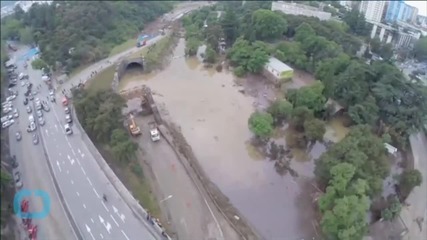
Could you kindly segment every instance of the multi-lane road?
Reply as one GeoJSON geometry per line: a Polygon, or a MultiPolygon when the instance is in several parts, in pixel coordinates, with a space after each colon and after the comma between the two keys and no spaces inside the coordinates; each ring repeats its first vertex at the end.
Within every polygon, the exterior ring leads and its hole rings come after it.
{"type": "MultiPolygon", "coordinates": [[[[35,222],[39,228],[38,239],[144,239],[148,240],[161,238],[148,223],[135,216],[132,211],[109,181],[82,140],[82,134],[77,127],[73,127],[74,134],[70,136],[66,135],[64,130],[65,120],[64,108],[61,104],[62,92],[56,91],[56,104],[48,101],[49,92],[47,87],[41,80],[42,75],[41,71],[32,69],[29,61],[27,70],[23,68],[24,62],[17,62],[18,67],[17,72],[28,72],[30,82],[36,87],[40,85],[36,98],[49,103],[50,111],[44,113],[45,125],[39,126],[36,132],[40,137],[40,142],[37,146],[32,143],[32,134],[25,132],[29,121],[23,102],[25,89],[18,84],[16,88],[20,89],[18,96],[14,101],[14,105],[20,112],[19,120],[10,129],[12,154],[16,155],[20,164],[19,169],[23,176],[24,188],[31,189],[42,189],[48,193],[52,201],[51,211],[48,217],[35,222]],[[23,140],[15,144],[14,134],[18,129],[23,133],[23,140]],[[104,201],[102,197],[105,193],[108,200],[104,201]],[[52,168],[52,177],[48,167],[52,168]],[[56,189],[53,180],[57,183],[56,189]]],[[[137,50],[134,48],[97,63],[85,70],[63,85],[60,89],[68,89],[73,85],[87,81],[92,71],[106,68],[121,58],[137,50]]],[[[194,4],[178,10],[166,17],[175,20],[187,12],[200,6],[194,4]]],[[[37,198],[31,198],[30,207],[40,211],[42,205],[37,198]]],[[[25,48],[15,53],[16,60],[25,52],[25,48]]],[[[161,39],[161,35],[150,40],[149,45],[161,39]]],[[[29,104],[34,108],[34,104],[31,100],[29,104]]]]}

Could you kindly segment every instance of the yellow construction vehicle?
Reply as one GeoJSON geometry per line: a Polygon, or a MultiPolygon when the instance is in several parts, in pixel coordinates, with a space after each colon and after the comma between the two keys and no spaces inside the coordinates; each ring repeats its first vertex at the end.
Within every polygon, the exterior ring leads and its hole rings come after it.
{"type": "Polygon", "coordinates": [[[129,130],[132,136],[137,136],[141,134],[141,130],[140,129],[136,124],[134,118],[135,117],[131,114],[129,114],[129,122],[128,124],[129,130]]]}

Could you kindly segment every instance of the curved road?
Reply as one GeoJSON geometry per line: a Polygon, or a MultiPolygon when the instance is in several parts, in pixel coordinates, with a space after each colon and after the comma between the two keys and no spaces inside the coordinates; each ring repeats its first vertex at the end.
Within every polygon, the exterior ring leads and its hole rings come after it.
{"type": "MultiPolygon", "coordinates": [[[[44,166],[37,176],[33,171],[31,165],[25,164],[26,169],[21,170],[25,187],[29,181],[31,189],[38,188],[48,191],[52,201],[52,211],[45,223],[40,223],[39,239],[73,239],[77,238],[72,229],[51,181],[46,180],[46,175],[49,174],[46,162],[41,146],[44,147],[53,170],[54,177],[57,181],[67,207],[71,213],[72,219],[83,239],[141,239],[148,240],[161,238],[150,225],[136,217],[109,181],[82,140],[79,128],[73,127],[74,134],[70,136],[65,135],[64,131],[65,117],[64,108],[60,105],[61,94],[59,90],[56,94],[57,104],[48,103],[51,107],[50,112],[44,112],[45,126],[39,126],[37,132],[39,133],[41,142],[37,145],[32,146],[31,135],[26,133],[26,127],[28,123],[28,116],[22,103],[24,88],[18,87],[21,91],[15,104],[20,110],[20,121],[10,128],[15,130],[17,125],[23,133],[23,139],[21,144],[24,148],[11,150],[23,154],[18,156],[26,161],[39,161],[44,166]],[[103,193],[107,195],[108,201],[104,202],[102,198],[103,193]],[[37,185],[33,183],[43,182],[37,185]]],[[[73,85],[87,81],[92,71],[98,71],[109,66],[120,58],[137,50],[135,47],[127,51],[101,61],[88,68],[66,83],[62,87],[68,89],[73,85]]],[[[35,97],[47,102],[48,90],[41,79],[41,71],[32,69],[30,63],[26,71],[34,86],[42,85],[35,97]]],[[[169,19],[177,19],[185,13],[200,6],[200,4],[194,4],[189,7],[177,10],[165,18],[169,19]]],[[[149,40],[147,46],[160,40],[163,36],[159,36],[149,40]]],[[[21,70],[23,62],[18,62],[21,70]]],[[[29,103],[34,107],[34,102],[29,103]]]]}

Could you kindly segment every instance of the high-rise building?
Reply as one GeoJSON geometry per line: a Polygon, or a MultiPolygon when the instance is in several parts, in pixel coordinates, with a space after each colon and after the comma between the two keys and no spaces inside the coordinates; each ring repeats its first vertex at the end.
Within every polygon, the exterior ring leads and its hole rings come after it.
{"type": "Polygon", "coordinates": [[[386,1],[361,1],[359,8],[359,11],[363,13],[367,21],[377,22],[381,22],[383,15],[383,13],[385,9],[386,1]]]}
{"type": "Polygon", "coordinates": [[[386,11],[385,20],[386,22],[393,23],[397,21],[410,22],[414,22],[418,13],[418,9],[407,4],[402,0],[397,0],[399,1],[390,1],[388,4],[387,13],[386,11]]]}

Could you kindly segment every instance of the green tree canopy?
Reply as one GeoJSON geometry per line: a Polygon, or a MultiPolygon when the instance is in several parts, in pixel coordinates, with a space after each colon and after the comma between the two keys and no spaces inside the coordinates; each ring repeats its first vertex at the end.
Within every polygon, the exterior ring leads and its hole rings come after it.
{"type": "Polygon", "coordinates": [[[287,25],[286,20],[276,13],[270,10],[260,9],[253,12],[252,17],[252,22],[253,24],[252,28],[255,33],[256,39],[261,40],[271,40],[279,38],[287,31],[287,25]]]}
{"type": "Polygon", "coordinates": [[[269,58],[268,48],[265,44],[261,42],[257,42],[251,43],[243,38],[239,38],[233,45],[229,52],[228,56],[230,59],[231,63],[237,66],[241,66],[246,72],[257,73],[261,71],[267,62],[269,58]]]}
{"type": "Polygon", "coordinates": [[[304,106],[315,112],[319,112],[323,110],[326,102],[325,96],[323,95],[324,87],[323,83],[317,80],[313,85],[307,86],[302,87],[296,90],[288,92],[288,98],[291,103],[296,107],[304,106]]]}
{"type": "Polygon", "coordinates": [[[273,132],[273,117],[268,113],[254,112],[250,117],[248,122],[249,128],[257,137],[264,138],[269,138],[273,132]]]}
{"type": "Polygon", "coordinates": [[[317,119],[313,118],[304,122],[304,131],[305,135],[309,141],[323,141],[323,137],[326,131],[326,126],[324,121],[317,119]]]}
{"type": "Polygon", "coordinates": [[[293,108],[292,104],[286,100],[282,99],[274,101],[276,102],[271,103],[273,104],[268,108],[268,112],[271,114],[274,119],[275,123],[279,125],[282,124],[283,121],[291,116],[293,108]]]}

